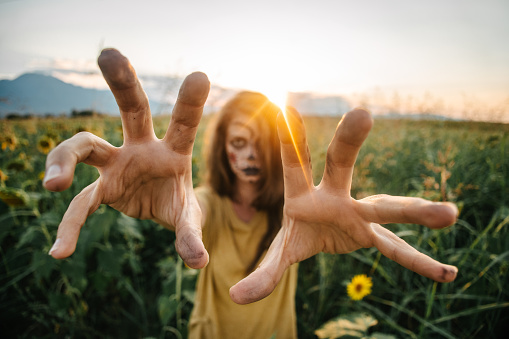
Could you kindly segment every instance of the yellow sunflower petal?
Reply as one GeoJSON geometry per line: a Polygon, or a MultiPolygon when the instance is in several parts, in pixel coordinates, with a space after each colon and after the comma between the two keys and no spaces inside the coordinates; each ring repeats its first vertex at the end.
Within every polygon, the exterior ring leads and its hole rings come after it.
{"type": "Polygon", "coordinates": [[[373,284],[371,277],[368,277],[364,274],[354,276],[351,282],[347,286],[347,293],[352,300],[360,300],[371,293],[371,289],[373,284]]]}

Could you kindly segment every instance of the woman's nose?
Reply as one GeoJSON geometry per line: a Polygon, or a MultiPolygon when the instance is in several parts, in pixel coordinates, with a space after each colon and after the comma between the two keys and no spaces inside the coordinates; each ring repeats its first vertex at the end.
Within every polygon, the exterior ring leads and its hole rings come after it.
{"type": "Polygon", "coordinates": [[[254,146],[250,146],[249,150],[248,159],[249,160],[256,160],[257,154],[256,147],[254,146]]]}

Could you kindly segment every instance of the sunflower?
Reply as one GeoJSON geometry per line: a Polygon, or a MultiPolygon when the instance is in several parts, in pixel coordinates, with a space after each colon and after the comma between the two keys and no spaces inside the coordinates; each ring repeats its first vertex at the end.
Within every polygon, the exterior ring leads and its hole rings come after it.
{"type": "Polygon", "coordinates": [[[27,170],[31,167],[27,160],[20,157],[17,159],[15,159],[9,162],[7,165],[6,169],[10,171],[14,171],[19,172],[27,170]]]}
{"type": "Polygon", "coordinates": [[[0,200],[7,204],[8,206],[13,207],[24,207],[29,205],[29,201],[30,199],[27,193],[20,189],[12,188],[0,187],[0,200]]]}
{"type": "Polygon", "coordinates": [[[6,150],[8,148],[13,151],[16,147],[18,143],[16,136],[12,135],[6,135],[2,138],[1,142],[1,146],[2,150],[6,150]]]}
{"type": "Polygon", "coordinates": [[[2,183],[6,181],[9,177],[1,170],[0,171],[0,182],[2,183]]]}
{"type": "Polygon", "coordinates": [[[371,277],[368,277],[364,274],[354,276],[351,282],[347,286],[347,292],[349,296],[352,300],[360,300],[371,293],[371,288],[373,284],[371,277]]]}
{"type": "Polygon", "coordinates": [[[47,136],[44,136],[40,138],[37,144],[37,148],[40,152],[44,154],[48,154],[55,146],[55,141],[51,138],[47,136]]]}

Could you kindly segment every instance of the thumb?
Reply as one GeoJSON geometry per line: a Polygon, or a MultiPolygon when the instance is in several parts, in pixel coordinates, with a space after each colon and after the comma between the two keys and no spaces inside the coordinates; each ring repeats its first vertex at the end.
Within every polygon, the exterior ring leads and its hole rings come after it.
{"type": "Polygon", "coordinates": [[[282,227],[270,247],[265,257],[258,268],[231,288],[229,292],[232,300],[238,304],[246,304],[261,300],[271,294],[281,279],[284,273],[291,263],[284,259],[284,251],[287,241],[289,235],[288,228],[282,227]]]}
{"type": "Polygon", "coordinates": [[[173,194],[172,208],[175,219],[172,224],[175,225],[175,232],[176,238],[175,247],[182,259],[189,267],[197,269],[203,268],[208,264],[209,258],[208,253],[205,248],[202,239],[201,221],[202,215],[201,210],[193,190],[191,182],[189,178],[187,184],[183,175],[177,182],[173,194]]]}
{"type": "Polygon", "coordinates": [[[186,224],[177,226],[175,230],[176,238],[175,246],[177,251],[187,266],[196,269],[204,268],[208,264],[209,258],[208,253],[206,250],[202,241],[202,236],[201,227],[196,224],[186,224]]]}

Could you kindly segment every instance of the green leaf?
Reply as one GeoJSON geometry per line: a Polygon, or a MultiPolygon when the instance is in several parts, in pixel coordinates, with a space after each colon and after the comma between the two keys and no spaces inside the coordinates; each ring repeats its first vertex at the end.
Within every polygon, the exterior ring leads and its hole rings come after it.
{"type": "Polygon", "coordinates": [[[126,236],[137,239],[142,240],[143,240],[143,236],[140,232],[138,228],[138,223],[137,219],[132,218],[121,213],[117,220],[119,232],[126,236]]]}
{"type": "Polygon", "coordinates": [[[47,280],[50,276],[51,272],[57,267],[57,261],[46,253],[44,252],[39,252],[37,251],[33,253],[32,260],[32,264],[35,268],[34,275],[39,279],[43,279],[47,280]]]}
{"type": "Polygon", "coordinates": [[[16,249],[17,247],[18,249],[27,244],[33,243],[38,236],[39,235],[41,235],[41,231],[39,227],[31,226],[29,226],[21,236],[19,241],[16,245],[16,249]]]}
{"type": "Polygon", "coordinates": [[[182,294],[185,298],[185,299],[194,304],[195,297],[196,293],[194,289],[192,290],[184,290],[183,289],[182,294]]]}
{"type": "Polygon", "coordinates": [[[117,224],[117,217],[119,212],[109,207],[103,205],[96,212],[90,216],[86,223],[90,230],[91,234],[90,240],[91,242],[108,241],[111,228],[117,224]]]}
{"type": "Polygon", "coordinates": [[[67,316],[67,311],[70,307],[71,305],[71,301],[70,297],[64,294],[60,294],[50,293],[48,298],[49,300],[49,305],[52,311],[56,313],[59,317],[63,318],[67,316]]]}
{"type": "Polygon", "coordinates": [[[107,292],[107,287],[111,280],[111,277],[99,272],[95,272],[97,273],[92,274],[90,278],[92,282],[94,290],[98,292],[101,295],[105,295],[107,292]]]}
{"type": "Polygon", "coordinates": [[[47,225],[58,226],[61,220],[61,215],[53,211],[51,211],[43,213],[39,219],[40,222],[45,224],[47,225]]]}
{"type": "Polygon", "coordinates": [[[166,325],[167,323],[170,319],[176,312],[178,307],[178,303],[174,295],[170,296],[172,297],[163,296],[159,297],[158,300],[158,312],[162,325],[166,325]]]}
{"type": "Polygon", "coordinates": [[[86,265],[84,261],[78,260],[74,257],[63,262],[61,268],[61,272],[69,278],[72,286],[76,288],[80,291],[83,292],[88,283],[86,275],[86,265]]]}
{"type": "Polygon", "coordinates": [[[14,219],[10,218],[6,220],[2,220],[0,230],[0,244],[1,244],[4,238],[8,235],[11,230],[12,226],[14,225],[13,220],[14,219]]]}
{"type": "Polygon", "coordinates": [[[397,339],[397,337],[393,335],[381,333],[379,332],[375,332],[368,338],[375,339],[397,339]]]}
{"type": "Polygon", "coordinates": [[[98,252],[97,257],[100,270],[107,272],[114,277],[120,277],[122,272],[122,264],[124,260],[124,255],[123,257],[125,251],[121,249],[117,249],[103,248],[98,252]]]}
{"type": "Polygon", "coordinates": [[[490,304],[480,305],[452,314],[433,320],[432,323],[435,324],[465,316],[473,315],[493,309],[502,308],[509,308],[509,302],[502,302],[498,303],[494,303],[490,304]]]}
{"type": "Polygon", "coordinates": [[[142,270],[142,269],[140,261],[135,254],[131,252],[130,254],[129,252],[128,262],[130,267],[133,271],[133,272],[137,274],[143,271],[142,270]]]}

